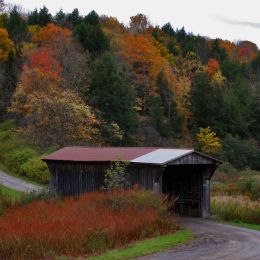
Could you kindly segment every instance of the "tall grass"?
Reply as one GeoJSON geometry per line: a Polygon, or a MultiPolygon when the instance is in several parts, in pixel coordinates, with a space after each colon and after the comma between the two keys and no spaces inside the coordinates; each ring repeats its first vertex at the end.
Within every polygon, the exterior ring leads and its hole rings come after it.
{"type": "Polygon", "coordinates": [[[83,195],[76,199],[74,198],[43,200],[36,201],[19,208],[15,207],[8,209],[0,220],[0,259],[36,259],[50,257],[58,255],[67,255],[74,256],[97,253],[101,252],[107,249],[118,247],[139,239],[155,235],[159,235],[178,230],[178,226],[173,218],[169,216],[165,207],[161,204],[161,200],[149,192],[139,191],[131,191],[97,192],[83,195]]]}
{"type": "Polygon", "coordinates": [[[213,213],[218,215],[219,218],[226,221],[240,221],[248,223],[256,224],[260,224],[260,200],[257,200],[253,201],[249,198],[245,196],[213,196],[211,200],[212,204],[212,211],[213,213]]]}

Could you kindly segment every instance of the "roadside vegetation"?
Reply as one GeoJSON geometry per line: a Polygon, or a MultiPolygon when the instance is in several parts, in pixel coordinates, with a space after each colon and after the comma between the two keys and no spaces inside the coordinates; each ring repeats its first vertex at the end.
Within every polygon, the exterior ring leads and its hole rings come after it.
{"type": "Polygon", "coordinates": [[[107,250],[124,246],[136,240],[177,232],[180,228],[175,217],[168,215],[167,206],[162,204],[160,198],[149,192],[139,190],[123,191],[117,191],[107,191],[91,193],[83,195],[78,198],[54,199],[50,199],[38,200],[20,207],[13,207],[6,209],[4,214],[0,219],[0,258],[5,259],[34,259],[50,257],[62,255],[75,256],[81,256],[85,255],[89,256],[101,253],[107,250]]]}
{"type": "Polygon", "coordinates": [[[226,221],[237,222],[239,223],[239,221],[246,223],[252,224],[256,224],[260,225],[260,201],[253,201],[247,197],[245,196],[214,196],[216,197],[212,197],[212,208],[213,212],[217,214],[219,218],[226,221]]]}
{"type": "MultiPolygon", "coordinates": [[[[125,247],[118,249],[111,250],[105,253],[95,257],[86,258],[89,260],[118,260],[129,259],[154,253],[171,248],[186,243],[192,239],[194,235],[190,231],[186,230],[180,230],[173,234],[169,234],[161,236],[155,238],[147,239],[132,243],[125,247]]],[[[83,260],[81,257],[77,260],[83,260]]]]}
{"type": "Polygon", "coordinates": [[[243,171],[239,171],[237,170],[229,164],[227,163],[220,167],[213,178],[212,187],[212,211],[216,218],[225,221],[229,221],[241,226],[250,227],[256,229],[260,229],[260,172],[247,169],[243,171]]]}
{"type": "Polygon", "coordinates": [[[7,187],[0,184],[0,197],[3,196],[9,196],[13,198],[18,198],[24,193],[7,187]]]}
{"type": "Polygon", "coordinates": [[[0,185],[0,218],[8,209],[16,207],[22,207],[34,201],[41,200],[48,200],[48,199],[57,197],[56,195],[48,191],[47,191],[40,193],[30,192],[32,193],[26,193],[14,190],[9,188],[2,185],[0,185]]]}
{"type": "Polygon", "coordinates": [[[8,120],[0,123],[0,169],[4,170],[8,173],[24,179],[32,181],[44,185],[49,183],[49,178],[50,174],[46,164],[40,160],[41,155],[39,151],[33,146],[28,144],[31,143],[24,138],[17,132],[15,130],[15,124],[13,120],[8,120]]]}

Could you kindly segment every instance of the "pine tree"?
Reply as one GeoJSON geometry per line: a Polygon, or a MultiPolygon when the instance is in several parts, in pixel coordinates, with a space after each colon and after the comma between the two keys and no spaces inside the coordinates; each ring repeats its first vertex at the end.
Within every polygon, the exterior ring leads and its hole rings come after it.
{"type": "Polygon", "coordinates": [[[103,119],[110,123],[114,122],[118,124],[125,134],[125,138],[128,138],[135,130],[137,124],[136,113],[134,110],[135,98],[133,90],[128,80],[125,76],[123,72],[115,62],[113,56],[109,53],[104,53],[94,64],[93,74],[92,79],[92,83],[90,91],[91,102],[93,106],[99,109],[101,115],[103,119]]]}
{"type": "Polygon", "coordinates": [[[173,93],[169,86],[169,84],[166,78],[165,77],[163,72],[160,72],[157,78],[157,79],[156,83],[160,94],[162,105],[164,109],[164,115],[167,121],[168,127],[170,130],[171,134],[175,135],[176,137],[181,131],[181,122],[182,120],[179,114],[178,114],[176,101],[175,101],[173,93]]]}
{"type": "Polygon", "coordinates": [[[55,23],[60,26],[65,26],[66,24],[66,15],[61,8],[60,11],[56,13],[55,17],[54,18],[55,23]]]}
{"type": "Polygon", "coordinates": [[[98,15],[93,11],[91,13],[84,18],[84,22],[82,22],[78,25],[75,28],[74,33],[78,38],[84,49],[89,51],[92,55],[93,56],[98,56],[102,54],[102,52],[103,52],[109,49],[109,42],[103,31],[98,19],[98,15]]]}
{"type": "Polygon", "coordinates": [[[38,25],[39,23],[39,15],[37,7],[36,9],[28,14],[28,25],[38,25]]]}
{"type": "Polygon", "coordinates": [[[99,25],[99,17],[97,13],[93,10],[94,11],[91,11],[88,15],[84,17],[84,22],[87,24],[94,26],[99,25]]]}
{"type": "Polygon", "coordinates": [[[16,43],[18,43],[22,41],[26,38],[27,34],[27,31],[26,26],[27,26],[26,22],[24,18],[19,11],[18,7],[16,6],[14,6],[10,13],[8,21],[6,26],[10,36],[12,40],[16,43]]]}
{"type": "Polygon", "coordinates": [[[82,18],[79,13],[79,11],[77,8],[73,10],[72,13],[68,14],[67,17],[67,21],[70,27],[73,28],[75,27],[82,22],[82,18]]]}
{"type": "Polygon", "coordinates": [[[38,21],[40,26],[45,26],[50,23],[52,22],[52,16],[49,12],[48,8],[44,6],[39,10],[38,19],[39,19],[38,21]]]}

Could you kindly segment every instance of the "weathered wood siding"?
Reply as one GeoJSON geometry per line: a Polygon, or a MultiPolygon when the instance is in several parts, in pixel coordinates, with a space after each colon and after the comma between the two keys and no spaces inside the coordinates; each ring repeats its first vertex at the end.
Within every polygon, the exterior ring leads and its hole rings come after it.
{"type": "Polygon", "coordinates": [[[51,174],[50,189],[62,195],[67,196],[78,195],[85,192],[92,192],[100,189],[103,184],[104,178],[104,171],[108,168],[108,164],[89,164],[77,162],[78,163],[70,162],[48,162],[48,166],[50,170],[51,174]]]}
{"type": "Polygon", "coordinates": [[[212,160],[209,158],[208,158],[196,153],[192,153],[192,154],[187,155],[178,159],[173,161],[173,162],[168,163],[168,165],[208,165],[215,164],[214,160],[212,160]]]}
{"type": "MultiPolygon", "coordinates": [[[[47,163],[51,173],[50,189],[60,194],[65,196],[69,196],[78,195],[85,192],[92,192],[98,190],[103,186],[104,180],[104,175],[106,170],[110,167],[110,163],[88,163],[72,162],[48,161],[47,163]]],[[[160,167],[150,167],[130,165],[127,170],[129,178],[129,181],[131,186],[137,185],[147,190],[153,190],[154,184],[160,176],[160,167]]]]}
{"type": "Polygon", "coordinates": [[[147,190],[153,190],[154,188],[154,183],[159,182],[160,182],[161,170],[162,169],[158,166],[137,166],[133,165],[128,168],[130,182],[132,186],[137,185],[147,190]]]}

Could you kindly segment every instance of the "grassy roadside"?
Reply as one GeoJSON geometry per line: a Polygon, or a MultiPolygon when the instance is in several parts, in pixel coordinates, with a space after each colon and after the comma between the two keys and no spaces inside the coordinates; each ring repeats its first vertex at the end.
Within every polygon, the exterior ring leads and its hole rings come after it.
{"type": "Polygon", "coordinates": [[[4,164],[0,162],[0,170],[9,175],[22,180],[29,183],[42,187],[46,186],[48,185],[44,185],[40,184],[39,183],[32,180],[25,176],[23,176],[16,174],[12,173],[4,164]]]}
{"type": "Polygon", "coordinates": [[[260,225],[258,224],[253,224],[247,223],[240,221],[226,221],[219,219],[213,219],[214,221],[225,224],[232,225],[236,226],[250,229],[260,231],[260,225]]]}
{"type": "MultiPolygon", "coordinates": [[[[193,236],[192,232],[188,230],[182,230],[175,233],[157,237],[155,238],[147,239],[133,243],[123,248],[111,250],[101,255],[93,257],[87,258],[89,260],[119,260],[128,259],[136,257],[154,253],[168,249],[179,245],[184,244],[191,240],[193,236]]],[[[83,258],[79,258],[78,260],[83,260],[83,258]]],[[[56,258],[59,259],[64,259],[62,258],[56,258]]]]}
{"type": "Polygon", "coordinates": [[[10,196],[12,198],[17,199],[15,198],[19,198],[25,193],[12,189],[0,184],[0,191],[2,195],[10,196]]]}
{"type": "Polygon", "coordinates": [[[241,222],[230,222],[230,224],[237,226],[246,228],[255,230],[260,231],[260,225],[256,224],[252,224],[241,222]]]}

